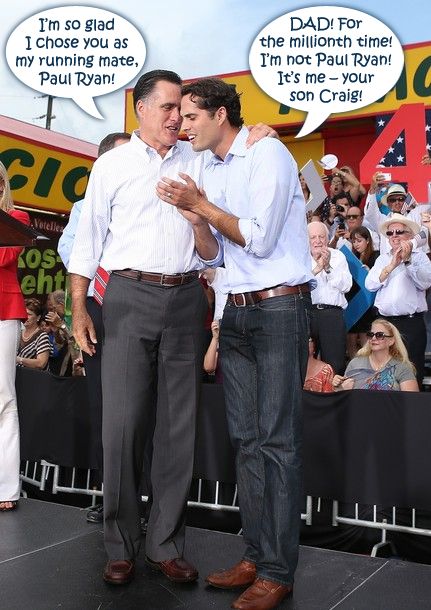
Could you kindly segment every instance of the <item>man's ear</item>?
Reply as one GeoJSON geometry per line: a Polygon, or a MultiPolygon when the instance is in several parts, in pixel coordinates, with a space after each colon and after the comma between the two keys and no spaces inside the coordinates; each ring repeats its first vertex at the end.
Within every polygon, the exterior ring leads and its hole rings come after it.
{"type": "Polygon", "coordinates": [[[223,107],[218,108],[216,112],[217,119],[219,124],[221,125],[226,121],[227,117],[227,113],[226,108],[222,106],[223,107]]]}

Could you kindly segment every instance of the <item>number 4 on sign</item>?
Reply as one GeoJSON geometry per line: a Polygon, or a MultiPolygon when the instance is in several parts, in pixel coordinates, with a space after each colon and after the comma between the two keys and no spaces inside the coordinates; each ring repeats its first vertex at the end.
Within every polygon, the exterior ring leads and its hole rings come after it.
{"type": "Polygon", "coordinates": [[[386,127],[382,131],[360,163],[360,179],[362,183],[369,184],[371,177],[377,170],[381,160],[386,154],[389,148],[404,129],[405,133],[405,146],[407,163],[403,165],[390,167],[391,183],[407,182],[409,190],[413,193],[418,202],[428,202],[428,182],[431,182],[431,165],[421,165],[421,159],[426,152],[425,115],[425,108],[423,104],[406,104],[401,106],[391,119],[386,127]]]}

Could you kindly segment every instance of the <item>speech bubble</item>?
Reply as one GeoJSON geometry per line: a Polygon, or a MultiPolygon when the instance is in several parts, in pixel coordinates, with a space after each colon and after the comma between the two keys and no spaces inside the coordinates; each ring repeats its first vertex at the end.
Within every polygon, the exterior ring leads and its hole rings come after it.
{"type": "Polygon", "coordinates": [[[296,10],[279,17],[264,27],[259,33],[252,44],[249,56],[249,64],[254,79],[263,91],[281,103],[308,113],[305,121],[297,137],[308,135],[323,123],[330,114],[346,112],[367,106],[387,93],[396,83],[401,73],[404,63],[403,49],[395,34],[381,21],[361,11],[337,6],[320,6],[296,10]]]}
{"type": "Polygon", "coordinates": [[[135,26],[119,15],[106,10],[84,6],[65,6],[42,11],[31,16],[21,23],[11,34],[6,44],[6,57],[9,67],[18,79],[33,89],[54,97],[71,98],[87,113],[96,118],[103,119],[92,98],[112,92],[128,84],[140,70],[145,62],[146,52],[145,40],[135,26]]]}

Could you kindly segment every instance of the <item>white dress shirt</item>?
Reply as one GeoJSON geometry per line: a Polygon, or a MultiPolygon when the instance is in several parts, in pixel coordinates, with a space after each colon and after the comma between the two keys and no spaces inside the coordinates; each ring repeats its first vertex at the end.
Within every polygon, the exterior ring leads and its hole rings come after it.
{"type": "Polygon", "coordinates": [[[346,258],[342,252],[336,249],[329,248],[330,255],[329,272],[323,270],[316,275],[317,286],[311,293],[313,304],[322,304],[342,307],[344,310],[347,306],[347,301],[344,295],[349,291],[352,285],[352,277],[349,270],[346,258]]]}
{"type": "Polygon", "coordinates": [[[194,153],[189,143],[180,141],[170,149],[164,158],[142,140],[135,131],[130,141],[105,153],[94,164],[90,177],[76,233],[68,268],[69,272],[93,278],[99,264],[108,271],[127,269],[170,274],[180,273],[220,264],[222,253],[213,261],[203,261],[197,256],[192,226],[174,207],[158,198],[156,191],[157,182],[164,176],[179,180],[178,173],[185,172],[200,186],[205,155],[194,153]]]}
{"type": "Polygon", "coordinates": [[[209,200],[219,207],[239,218],[239,229],[245,241],[244,248],[224,237],[224,261],[226,270],[224,292],[238,293],[258,290],[281,284],[292,286],[315,281],[310,271],[311,259],[308,245],[306,221],[304,210],[304,200],[299,182],[297,166],[287,148],[278,139],[264,138],[247,150],[245,143],[249,131],[243,127],[234,140],[224,160],[212,154],[206,165],[204,175],[204,189],[209,200]]]}
{"type": "Polygon", "coordinates": [[[419,250],[411,252],[411,260],[409,264],[402,263],[393,270],[382,283],[379,279],[382,269],[392,261],[392,253],[384,253],[380,255],[366,277],[365,285],[368,290],[376,293],[375,306],[382,315],[390,316],[409,315],[427,310],[425,290],[431,286],[431,263],[426,254],[419,250]]]}

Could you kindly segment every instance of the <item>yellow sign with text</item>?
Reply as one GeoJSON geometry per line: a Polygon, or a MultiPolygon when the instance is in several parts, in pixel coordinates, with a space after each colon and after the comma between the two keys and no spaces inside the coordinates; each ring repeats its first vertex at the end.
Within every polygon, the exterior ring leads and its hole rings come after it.
{"type": "MultiPolygon", "coordinates": [[[[401,75],[394,88],[378,101],[356,111],[331,115],[328,121],[350,118],[356,118],[394,112],[403,104],[420,102],[431,106],[431,41],[404,46],[405,64],[401,75]]],[[[303,123],[305,116],[304,112],[292,109],[276,101],[263,92],[258,86],[249,71],[244,72],[223,75],[219,76],[227,82],[236,85],[237,91],[241,93],[242,113],[246,124],[254,124],[258,122],[263,122],[276,127],[292,127],[303,123]]],[[[126,94],[125,119],[125,131],[133,131],[137,126],[133,106],[132,89],[127,89],[126,94]]]]}
{"type": "Polygon", "coordinates": [[[38,129],[30,138],[23,137],[14,130],[16,121],[1,116],[0,127],[0,159],[7,169],[13,198],[16,204],[37,209],[62,213],[69,212],[74,202],[83,197],[87,185],[89,173],[96,155],[97,146],[29,125],[26,132],[38,129]]]}

